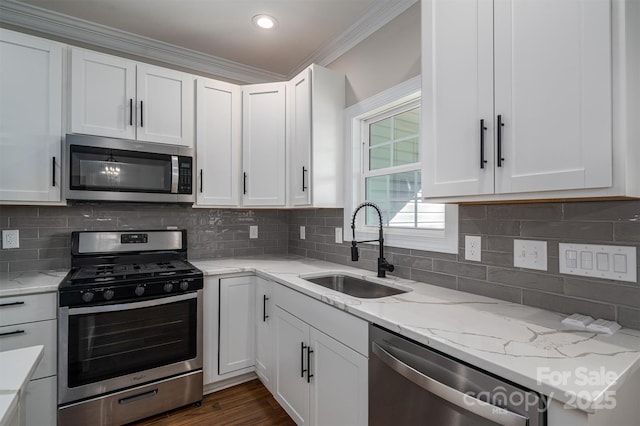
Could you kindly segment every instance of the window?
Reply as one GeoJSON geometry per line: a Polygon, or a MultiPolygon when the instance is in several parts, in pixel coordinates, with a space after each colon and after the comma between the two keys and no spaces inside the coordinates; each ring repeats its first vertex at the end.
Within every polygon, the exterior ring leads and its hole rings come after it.
{"type": "MultiPolygon", "coordinates": [[[[355,105],[345,111],[347,138],[352,143],[346,154],[346,163],[353,179],[346,184],[344,225],[347,239],[351,239],[350,229],[352,213],[356,206],[365,201],[373,202],[381,208],[385,230],[385,245],[408,248],[456,253],[458,249],[457,234],[457,206],[431,203],[423,200],[421,180],[422,164],[420,137],[421,126],[419,81],[418,77],[355,105]]],[[[356,223],[356,239],[376,239],[379,220],[376,210],[368,208],[360,211],[356,223]]]]}

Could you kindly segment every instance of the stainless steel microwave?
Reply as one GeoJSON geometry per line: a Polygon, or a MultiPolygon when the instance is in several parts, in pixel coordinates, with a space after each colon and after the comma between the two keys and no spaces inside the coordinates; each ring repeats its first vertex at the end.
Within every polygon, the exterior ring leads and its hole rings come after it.
{"type": "Polygon", "coordinates": [[[193,150],[189,148],[119,139],[73,134],[67,134],[65,146],[65,173],[67,180],[65,187],[65,197],[69,200],[77,200],[194,203],[193,180],[193,150]]]}

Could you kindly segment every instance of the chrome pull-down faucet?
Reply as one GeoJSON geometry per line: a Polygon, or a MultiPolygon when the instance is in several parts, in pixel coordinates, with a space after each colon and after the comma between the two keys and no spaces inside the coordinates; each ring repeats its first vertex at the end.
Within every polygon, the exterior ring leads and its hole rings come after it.
{"type": "Polygon", "coordinates": [[[386,271],[393,272],[395,266],[391,264],[384,258],[384,250],[383,227],[382,216],[381,211],[376,204],[369,202],[364,202],[357,207],[354,211],[351,224],[353,238],[351,245],[351,261],[358,261],[359,255],[357,244],[361,243],[378,242],[379,246],[379,256],[377,260],[377,276],[383,278],[387,277],[385,276],[386,271]],[[379,238],[376,240],[372,240],[356,241],[355,234],[355,223],[356,215],[360,209],[365,207],[372,207],[377,211],[379,218],[379,238]]]}

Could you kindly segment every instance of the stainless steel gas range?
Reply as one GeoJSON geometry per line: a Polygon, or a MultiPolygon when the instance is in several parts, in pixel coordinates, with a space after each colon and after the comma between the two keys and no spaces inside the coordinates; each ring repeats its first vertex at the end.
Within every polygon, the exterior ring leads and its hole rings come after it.
{"type": "Polygon", "coordinates": [[[188,404],[199,402],[202,398],[202,301],[203,273],[187,261],[187,238],[185,230],[147,230],[143,231],[89,231],[72,233],[72,269],[59,286],[58,344],[58,425],[120,425],[188,404]]]}

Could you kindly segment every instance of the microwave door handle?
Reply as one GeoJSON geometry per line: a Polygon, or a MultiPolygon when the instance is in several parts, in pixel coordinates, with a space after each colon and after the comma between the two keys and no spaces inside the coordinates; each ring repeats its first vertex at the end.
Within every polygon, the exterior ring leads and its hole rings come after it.
{"type": "Polygon", "coordinates": [[[372,343],[372,351],[383,363],[396,372],[426,391],[439,397],[450,403],[500,425],[511,426],[526,426],[529,420],[523,416],[483,401],[444,384],[426,375],[406,364],[388,352],[376,343],[372,343]]]}
{"type": "Polygon", "coordinates": [[[172,155],[171,158],[172,175],[171,184],[171,193],[178,193],[179,173],[179,171],[178,156],[172,155]]]}

